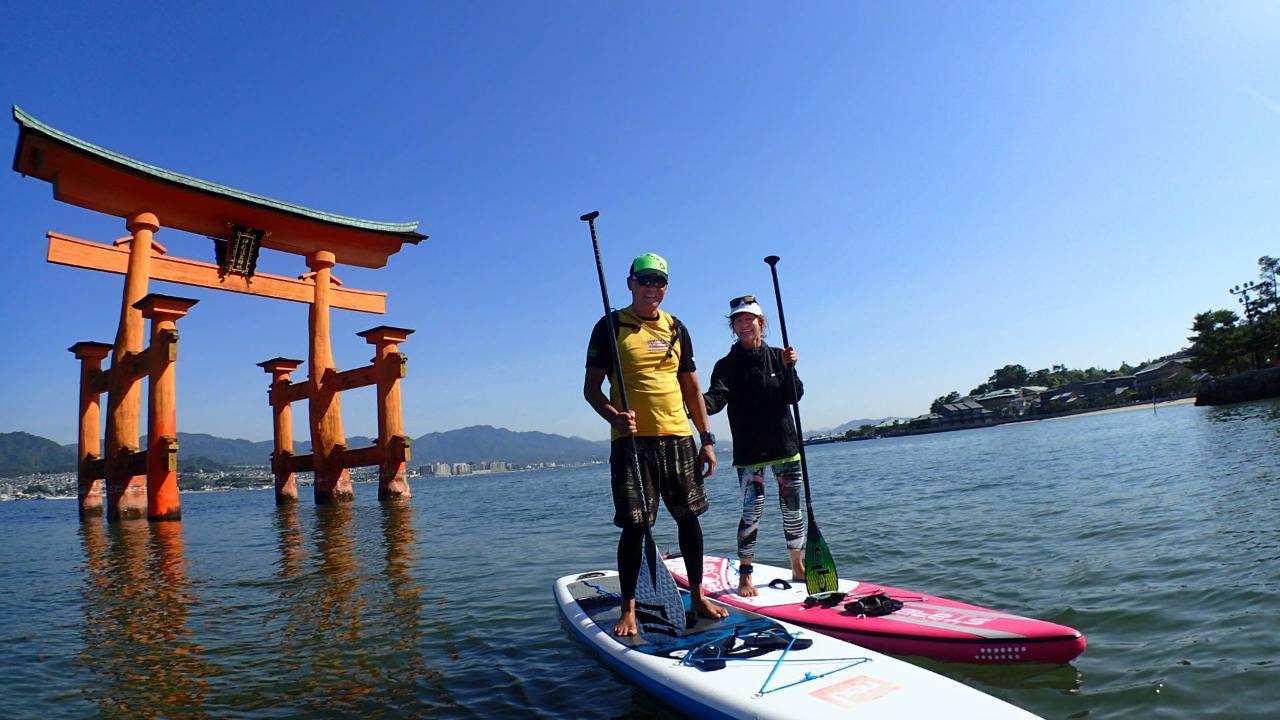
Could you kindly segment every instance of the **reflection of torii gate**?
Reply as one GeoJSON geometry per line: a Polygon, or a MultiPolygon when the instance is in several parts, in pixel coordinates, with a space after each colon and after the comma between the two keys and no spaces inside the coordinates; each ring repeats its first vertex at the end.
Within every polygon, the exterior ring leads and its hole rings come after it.
{"type": "Polygon", "coordinates": [[[307,209],[154,167],[96,146],[47,126],[14,106],[14,117],[20,129],[13,170],[53,183],[55,199],[125,219],[130,236],[107,245],[49,232],[48,262],[126,275],[116,343],[78,342],[69,349],[81,360],[79,456],[79,507],[81,518],[102,513],[104,478],[107,518],[179,519],[174,367],[177,339],[176,322],[197,301],[147,293],[150,279],[309,303],[309,379],[292,384],[288,377],[303,361],[278,358],[259,364],[273,377],[270,396],[275,418],[275,451],[272,456],[277,503],[297,501],[294,471],[314,470],[316,503],[353,499],[349,467],[380,466],[379,499],[402,499],[411,495],[403,474],[409,457],[409,441],[402,431],[399,379],[404,377],[405,362],[397,347],[413,330],[381,326],[359,333],[377,349],[372,365],[338,373],[331,351],[329,307],[385,313],[385,293],[346,289],[330,272],[336,263],[379,268],[407,242],[415,244],[426,237],[416,231],[417,223],[382,223],[307,209]],[[377,385],[378,437],[375,447],[347,450],[342,426],[339,391],[369,385],[377,385]],[[214,238],[217,264],[167,257],[165,249],[152,239],[162,220],[170,227],[214,238]],[[303,255],[311,272],[296,279],[255,273],[260,247],[303,255]],[[312,454],[293,455],[290,402],[308,400],[312,454]],[[148,448],[139,451],[140,378],[149,374],[148,448]],[[99,457],[99,397],[108,392],[105,458],[99,457]],[[152,320],[151,345],[143,350],[143,318],[152,320]],[[100,370],[101,361],[110,353],[111,369],[100,370]]]}

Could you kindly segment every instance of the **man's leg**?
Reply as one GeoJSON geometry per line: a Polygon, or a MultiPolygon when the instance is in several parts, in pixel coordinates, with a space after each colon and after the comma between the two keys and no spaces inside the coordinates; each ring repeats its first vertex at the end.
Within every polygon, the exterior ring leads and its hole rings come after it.
{"type": "MultiPolygon", "coordinates": [[[[636,614],[635,593],[642,560],[644,532],[646,517],[645,508],[640,499],[638,479],[633,476],[632,467],[631,440],[623,438],[612,442],[610,459],[612,495],[614,506],[614,524],[621,529],[617,550],[617,559],[622,600],[621,616],[614,629],[616,636],[632,636],[638,633],[636,614]]],[[[653,506],[656,513],[656,499],[652,499],[653,506]]]]}
{"type": "Polygon", "coordinates": [[[702,585],[703,551],[704,547],[703,536],[697,516],[692,516],[677,521],[679,544],[686,566],[686,572],[689,582],[692,608],[699,616],[711,618],[719,618],[728,616],[727,610],[707,600],[703,592],[702,585]]]}
{"type": "Polygon", "coordinates": [[[632,636],[637,634],[638,630],[636,619],[635,593],[642,561],[642,551],[644,532],[643,528],[630,527],[622,529],[617,548],[617,558],[622,599],[621,616],[614,629],[615,636],[632,636]]]}

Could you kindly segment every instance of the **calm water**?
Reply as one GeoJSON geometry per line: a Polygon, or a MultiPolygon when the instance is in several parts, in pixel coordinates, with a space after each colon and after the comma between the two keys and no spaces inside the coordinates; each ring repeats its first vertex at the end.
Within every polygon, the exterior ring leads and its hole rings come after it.
{"type": "MultiPolygon", "coordinates": [[[[612,676],[576,646],[559,625],[549,586],[561,574],[613,566],[614,539],[605,466],[417,482],[409,507],[380,506],[374,485],[357,485],[358,502],[341,507],[275,509],[269,490],[186,494],[181,524],[77,522],[73,501],[0,502],[0,717],[523,717],[580,718],[666,717],[664,707],[612,676]]],[[[817,518],[844,576],[926,591],[1069,624],[1086,633],[1090,649],[1071,666],[980,667],[916,661],[1049,718],[1280,718],[1280,404],[1271,402],[1210,409],[1181,406],[910,438],[811,447],[817,518]]],[[[730,468],[709,479],[713,504],[704,521],[709,552],[732,554],[737,484],[730,468]]],[[[779,518],[771,499],[758,552],[761,561],[785,565],[779,518]]],[[[657,529],[658,543],[675,548],[674,527],[665,514],[657,529]]]]}

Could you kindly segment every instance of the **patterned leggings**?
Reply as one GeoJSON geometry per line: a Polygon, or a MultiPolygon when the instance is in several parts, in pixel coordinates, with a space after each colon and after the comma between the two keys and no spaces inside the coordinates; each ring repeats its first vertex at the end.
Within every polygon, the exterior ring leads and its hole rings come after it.
{"type": "MultiPolygon", "coordinates": [[[[805,519],[801,510],[803,492],[800,462],[793,461],[770,466],[778,485],[779,505],[782,514],[784,535],[788,550],[800,550],[805,546],[805,519]]],[[[738,468],[742,503],[742,514],[738,528],[737,540],[739,557],[746,559],[753,558],[760,520],[763,515],[765,468],[738,468]]]]}

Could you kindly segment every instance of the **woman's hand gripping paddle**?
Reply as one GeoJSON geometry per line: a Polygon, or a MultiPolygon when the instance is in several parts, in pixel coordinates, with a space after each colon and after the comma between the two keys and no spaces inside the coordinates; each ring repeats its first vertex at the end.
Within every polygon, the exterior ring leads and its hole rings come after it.
{"type": "MultiPolygon", "coordinates": [[[[653,643],[673,639],[685,630],[685,608],[678,589],[670,572],[660,558],[648,523],[649,505],[639,467],[638,454],[634,436],[629,434],[631,474],[636,483],[645,518],[645,537],[641,567],[636,588],[636,619],[640,635],[653,643]]],[[[622,412],[628,412],[629,408],[617,343],[617,329],[611,309],[595,225],[599,212],[593,211],[580,217],[589,224],[605,315],[608,323],[613,357],[613,374],[609,382],[617,389],[622,412]]]]}
{"type": "MultiPolygon", "coordinates": [[[[807,591],[811,596],[819,593],[835,591],[838,585],[837,569],[829,549],[818,528],[813,510],[804,444],[804,438],[797,399],[792,397],[791,408],[799,442],[802,477],[807,513],[807,528],[804,558],[807,591]]],[[[790,347],[776,265],[781,258],[777,256],[768,256],[763,260],[770,265],[784,347],[790,347]]],[[[789,369],[792,388],[796,387],[795,370],[793,365],[789,369]]]]}

